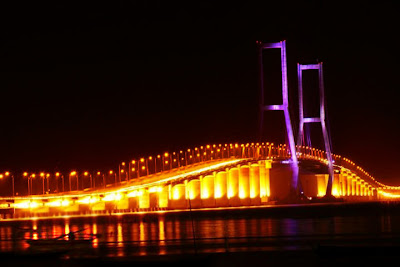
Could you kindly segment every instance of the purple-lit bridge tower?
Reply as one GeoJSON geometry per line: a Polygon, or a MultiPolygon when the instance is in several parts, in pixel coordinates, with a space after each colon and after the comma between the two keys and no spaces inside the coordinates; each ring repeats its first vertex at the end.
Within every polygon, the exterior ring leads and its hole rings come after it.
{"type": "Polygon", "coordinates": [[[260,130],[261,134],[264,122],[264,111],[275,111],[279,110],[284,112],[285,123],[291,158],[291,162],[293,174],[292,178],[291,185],[292,196],[297,194],[299,185],[298,180],[299,169],[293,132],[291,122],[289,110],[289,104],[287,78],[287,70],[286,47],[286,41],[282,41],[278,42],[272,43],[267,43],[257,42],[259,50],[260,80],[260,87],[261,91],[260,98],[260,130]],[[273,49],[271,48],[280,49],[281,53],[281,57],[282,91],[282,104],[272,105],[265,105],[264,100],[264,91],[263,64],[263,51],[266,49],[273,49]]]}
{"type": "Polygon", "coordinates": [[[326,154],[328,162],[329,179],[327,184],[326,195],[328,197],[332,196],[332,187],[334,176],[333,164],[331,150],[331,142],[330,137],[327,130],[325,120],[325,98],[323,76],[323,65],[321,61],[320,63],[316,64],[297,64],[298,82],[299,109],[299,121],[300,119],[298,141],[297,143],[298,147],[302,146],[304,143],[304,123],[321,123],[322,132],[326,154]],[[319,117],[304,117],[303,93],[302,74],[304,70],[318,70],[319,86],[320,108],[319,117]]]}

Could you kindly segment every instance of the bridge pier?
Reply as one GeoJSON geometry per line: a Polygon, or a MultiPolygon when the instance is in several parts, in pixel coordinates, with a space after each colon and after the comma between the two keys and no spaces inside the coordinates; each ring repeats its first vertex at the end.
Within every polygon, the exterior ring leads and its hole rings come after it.
{"type": "Polygon", "coordinates": [[[239,171],[238,167],[233,168],[229,169],[228,174],[228,197],[229,205],[232,206],[240,206],[239,191],[239,171]]]}
{"type": "Polygon", "coordinates": [[[229,206],[229,204],[227,194],[227,172],[225,171],[220,171],[222,172],[218,172],[215,176],[215,198],[216,206],[219,207],[224,207],[229,206]]]}
{"type": "Polygon", "coordinates": [[[158,193],[158,207],[161,208],[168,208],[169,204],[169,193],[170,187],[168,186],[162,186],[160,191],[158,193]]]}
{"type": "Polygon", "coordinates": [[[200,179],[194,179],[190,181],[189,181],[187,185],[188,192],[188,196],[190,208],[201,208],[201,196],[200,191],[201,193],[201,188],[200,179]]]}
{"type": "Polygon", "coordinates": [[[251,205],[259,205],[261,204],[260,191],[260,186],[261,182],[260,175],[260,167],[258,163],[256,164],[251,164],[250,167],[250,197],[251,205]]]}
{"type": "Polygon", "coordinates": [[[270,161],[259,161],[258,163],[260,167],[259,166],[260,184],[260,194],[261,202],[267,202],[270,195],[270,173],[269,169],[271,168],[271,164],[270,161]]]}
{"type": "Polygon", "coordinates": [[[342,196],[347,196],[347,190],[348,186],[347,183],[348,185],[347,181],[348,183],[347,177],[347,173],[343,170],[341,170],[340,173],[342,184],[342,196]]]}
{"type": "Polygon", "coordinates": [[[203,177],[200,178],[201,184],[201,191],[202,207],[208,208],[215,207],[215,190],[214,185],[215,187],[214,179],[215,175],[211,175],[207,175],[203,177]]]}
{"type": "Polygon", "coordinates": [[[187,208],[186,193],[186,188],[185,184],[177,184],[172,187],[172,199],[170,202],[170,209],[185,209],[187,208]]]}
{"type": "Polygon", "coordinates": [[[150,198],[148,190],[141,190],[139,195],[138,198],[138,203],[139,209],[149,209],[150,207],[150,198]]]}
{"type": "Polygon", "coordinates": [[[245,166],[239,166],[239,193],[240,203],[242,206],[246,206],[250,205],[250,170],[249,166],[243,165],[245,166]]]}

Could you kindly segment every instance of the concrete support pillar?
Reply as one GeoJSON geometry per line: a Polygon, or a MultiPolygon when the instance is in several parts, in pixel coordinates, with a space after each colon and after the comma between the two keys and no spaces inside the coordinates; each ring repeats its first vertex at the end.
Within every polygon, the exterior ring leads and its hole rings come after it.
{"type": "Polygon", "coordinates": [[[361,182],[360,177],[357,176],[356,179],[356,195],[359,196],[361,195],[361,182]]]}
{"type": "Polygon", "coordinates": [[[249,166],[240,166],[239,169],[239,196],[241,205],[246,206],[246,205],[250,205],[250,170],[249,166]]]}
{"type": "MultiPolygon", "coordinates": [[[[93,203],[91,207],[91,211],[104,211],[105,209],[105,202],[101,201],[95,203],[93,203]]],[[[61,211],[64,212],[64,209],[61,211]]]]}
{"type": "Polygon", "coordinates": [[[351,182],[352,186],[352,196],[356,196],[357,194],[356,187],[357,189],[357,180],[354,174],[353,173],[351,178],[352,184],[351,182]]]}
{"type": "Polygon", "coordinates": [[[188,199],[189,199],[191,208],[201,208],[202,206],[201,197],[200,192],[201,194],[201,188],[200,181],[199,179],[195,179],[190,181],[189,181],[187,185],[187,189],[188,199]]]}
{"type": "Polygon", "coordinates": [[[158,190],[158,198],[159,204],[158,202],[159,208],[168,208],[169,206],[169,190],[168,186],[163,186],[159,192],[158,190]]]}
{"type": "Polygon", "coordinates": [[[227,172],[223,171],[216,173],[215,180],[215,192],[214,190],[215,196],[216,206],[219,207],[224,207],[229,205],[227,194],[227,172]]]}
{"type": "Polygon", "coordinates": [[[270,183],[269,168],[267,168],[266,163],[266,161],[259,161],[260,183],[260,194],[261,202],[268,202],[268,198],[270,195],[270,183]]]}
{"type": "Polygon", "coordinates": [[[342,196],[347,196],[347,174],[345,172],[341,171],[342,191],[342,196]]]}
{"type": "Polygon", "coordinates": [[[201,184],[201,192],[202,206],[205,207],[215,207],[214,188],[214,175],[207,175],[207,176],[200,178],[201,184]]]}
{"type": "Polygon", "coordinates": [[[323,174],[317,174],[317,180],[318,196],[321,197],[325,196],[326,193],[327,183],[329,175],[323,174]]]}
{"type": "Polygon", "coordinates": [[[187,208],[186,193],[186,188],[185,184],[177,184],[172,187],[172,200],[170,201],[170,205],[172,209],[182,209],[187,208]]]}
{"type": "MultiPolygon", "coordinates": [[[[71,201],[70,204],[64,207],[63,208],[64,212],[78,212],[79,210],[79,204],[76,203],[71,201]]],[[[36,210],[35,208],[35,212],[37,212],[36,210]]]]}
{"type": "Polygon", "coordinates": [[[139,196],[138,195],[139,208],[142,209],[146,209],[150,208],[150,201],[149,194],[148,190],[141,190],[139,196]]]}
{"type": "Polygon", "coordinates": [[[336,197],[340,196],[340,190],[341,192],[340,183],[340,174],[335,173],[334,175],[332,189],[332,195],[336,197]]]}
{"type": "Polygon", "coordinates": [[[158,192],[149,192],[149,201],[150,209],[155,209],[159,207],[159,203],[158,192]]]}
{"type": "MultiPolygon", "coordinates": [[[[136,196],[134,197],[129,197],[128,199],[129,205],[129,209],[134,210],[138,209],[139,208],[139,204],[138,197],[136,196]]],[[[98,202],[101,203],[105,203],[103,202],[98,202]]]]}
{"type": "Polygon", "coordinates": [[[260,193],[260,168],[259,164],[254,164],[250,165],[250,194],[251,204],[254,205],[259,205],[261,204],[260,193]]]}
{"type": "Polygon", "coordinates": [[[365,196],[365,183],[362,179],[360,182],[360,196],[365,196]]]}
{"type": "Polygon", "coordinates": [[[347,178],[347,196],[351,196],[353,195],[353,191],[352,176],[349,172],[346,176],[347,178]]]}
{"type": "Polygon", "coordinates": [[[125,210],[129,209],[129,202],[128,198],[125,197],[117,201],[116,202],[116,209],[121,210],[125,210]]]}
{"type": "Polygon", "coordinates": [[[233,168],[228,171],[228,192],[229,205],[232,206],[238,206],[240,205],[239,192],[239,169],[237,168],[233,168]]]}

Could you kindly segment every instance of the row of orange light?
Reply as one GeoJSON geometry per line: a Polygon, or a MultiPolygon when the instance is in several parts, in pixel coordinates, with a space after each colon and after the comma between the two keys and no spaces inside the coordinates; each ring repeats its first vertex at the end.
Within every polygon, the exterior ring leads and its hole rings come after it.
{"type": "MultiPolygon", "coordinates": [[[[363,174],[367,176],[375,182],[382,187],[385,187],[385,189],[400,189],[400,186],[388,186],[383,184],[379,182],[371,175],[361,167],[356,165],[355,162],[354,162],[349,159],[336,154],[331,153],[334,158],[340,158],[351,165],[356,167],[359,172],[360,170],[363,174]]],[[[302,146],[302,148],[316,150],[319,152],[321,152],[326,153],[326,152],[321,150],[305,146],[302,146]]]]}
{"type": "MultiPolygon", "coordinates": [[[[226,147],[234,148],[243,147],[249,147],[260,146],[260,143],[254,143],[240,144],[240,145],[236,143],[237,144],[224,144],[224,147],[222,144],[216,145],[216,144],[197,147],[196,147],[192,150],[197,151],[205,149],[216,148],[217,148],[217,152],[220,152],[222,146],[226,151],[226,147]]],[[[262,146],[269,145],[273,146],[275,144],[271,143],[266,142],[268,143],[261,143],[262,146]]],[[[166,158],[170,156],[169,152],[165,152],[164,154],[164,158],[166,158]]],[[[145,162],[145,158],[140,158],[139,162],[143,163],[145,162]]],[[[131,162],[133,165],[136,164],[136,160],[132,160],[131,162]]],[[[149,155],[148,160],[153,160],[153,157],[149,155]]],[[[201,153],[196,153],[196,157],[200,157],[201,153]]],[[[120,165],[124,166],[127,164],[123,161],[120,165]]],[[[144,170],[147,168],[143,165],[140,169],[144,170]]],[[[169,164],[169,163],[168,159],[164,161],[165,164],[169,164]]],[[[187,149],[187,152],[191,153],[192,149],[191,149],[187,149]]],[[[161,155],[157,155],[157,159],[161,159],[161,155]]],[[[206,156],[208,152],[203,152],[203,155],[206,156]]],[[[172,155],[176,156],[176,152],[173,152],[172,155]]],[[[132,168],[131,171],[135,172],[135,168],[132,168]]],[[[182,154],[184,153],[182,150],[178,153],[182,154]]],[[[214,151],[210,151],[211,154],[215,153],[214,151]]],[[[189,158],[192,159],[192,155],[190,155],[189,158]]],[[[176,159],[173,159],[174,162],[176,162],[176,159]]],[[[180,159],[184,160],[184,157],[180,159]]],[[[121,170],[122,173],[125,170],[121,170]]],[[[282,145],[285,146],[287,145],[282,145]]]]}
{"type": "MultiPolygon", "coordinates": [[[[51,176],[51,174],[42,172],[38,174],[34,173],[29,174],[28,172],[24,172],[23,175],[23,177],[27,177],[34,178],[37,176],[41,177],[45,177],[47,178],[51,176]]],[[[10,172],[5,172],[4,174],[0,174],[0,179],[7,177],[11,175],[10,172]]],[[[71,174],[69,175],[74,176],[78,174],[76,171],[73,171],[69,173],[71,174]]],[[[86,171],[82,173],[84,176],[88,176],[90,175],[89,172],[86,171]]],[[[61,176],[62,175],[60,172],[56,172],[54,175],[57,177],[61,176]]],[[[111,169],[109,172],[109,174],[113,174],[114,173],[111,169]]],[[[97,172],[97,175],[101,175],[101,172],[97,172]]],[[[123,171],[122,169],[121,171],[123,171]]]]}
{"type": "MultiPolygon", "coordinates": [[[[362,167],[357,166],[357,169],[361,171],[370,178],[375,181],[376,180],[365,171],[361,168],[362,167]]],[[[350,160],[346,158],[343,158],[343,160],[355,166],[355,163],[350,160]]],[[[326,163],[327,165],[328,161],[325,159],[320,157],[316,157],[317,159],[322,161],[326,163]]],[[[337,158],[341,158],[341,156],[340,155],[332,154],[332,156],[337,158]]],[[[327,152],[317,149],[318,152],[322,152],[325,153],[327,152]]],[[[370,183],[368,183],[362,179],[360,179],[368,185],[370,183]]],[[[303,148],[311,149],[312,148],[302,146],[304,147],[303,148]]],[[[313,147],[312,150],[315,150],[313,147]]],[[[400,187],[399,188],[400,190],[400,187]]]]}
{"type": "MultiPolygon", "coordinates": [[[[201,146],[200,145],[200,150],[214,148],[219,147],[219,148],[224,147],[236,148],[241,147],[254,147],[254,146],[258,147],[267,145],[268,146],[274,146],[274,143],[258,143],[236,144],[238,143],[232,144],[226,144],[222,145],[222,144],[217,145],[215,144],[211,145],[201,146]]],[[[332,156],[336,158],[341,158],[346,162],[356,167],[360,171],[378,184],[382,187],[393,189],[400,189],[400,186],[394,187],[396,186],[388,186],[381,183],[376,180],[376,179],[363,169],[355,164],[354,162],[344,157],[332,153],[332,156]]],[[[306,146],[296,146],[297,148],[301,148],[306,149],[310,151],[317,152],[326,153],[325,151],[318,149],[306,146]]],[[[11,174],[8,172],[3,173],[5,174],[0,174],[0,179],[6,176],[8,176],[11,174]]],[[[51,174],[40,173],[40,177],[49,177],[51,174]]],[[[69,175],[73,176],[77,175],[77,171],[72,171],[69,175]]],[[[169,157],[169,153],[165,152],[163,157],[169,157]]],[[[22,176],[26,177],[28,176],[28,172],[24,172],[22,176]]],[[[141,158],[139,161],[143,163],[145,160],[145,158],[141,158]]],[[[282,147],[286,147],[286,143],[282,145],[279,145],[279,150],[281,146],[282,147]]],[[[30,177],[34,178],[37,175],[33,173],[30,177]]],[[[140,169],[144,170],[147,168],[143,165],[140,169]]],[[[134,167],[130,169],[133,172],[137,170],[134,167]]],[[[114,173],[111,169],[109,172],[110,176],[114,173]]],[[[57,177],[61,175],[58,171],[55,175],[57,177]]],[[[167,160],[165,160],[164,164],[168,164],[170,162],[167,160]]],[[[82,173],[86,176],[90,174],[87,172],[82,173]]],[[[197,151],[199,150],[196,146],[193,151],[197,151]]],[[[135,164],[137,162],[134,160],[132,160],[132,164],[135,164]]],[[[157,155],[157,158],[160,159],[162,155],[157,155]]],[[[125,162],[122,162],[121,165],[125,167],[125,162]]],[[[150,156],[148,159],[151,160],[154,158],[150,156]]],[[[191,152],[191,149],[187,149],[187,152],[191,152]]],[[[200,157],[200,153],[197,153],[197,157],[200,157]]],[[[101,172],[97,172],[97,175],[101,175],[101,172]]],[[[172,155],[177,155],[174,151],[172,155]]],[[[121,173],[125,172],[122,168],[121,173]]],[[[181,149],[180,153],[182,154],[183,152],[181,149]]],[[[205,151],[203,155],[207,155],[205,151]]],[[[189,158],[192,158],[191,154],[189,158]]],[[[173,161],[176,162],[176,159],[173,161]]]]}
{"type": "MultiPolygon", "coordinates": [[[[361,172],[372,180],[379,185],[384,189],[392,189],[399,190],[400,188],[400,186],[388,186],[383,184],[379,182],[371,175],[369,173],[359,166],[358,166],[352,161],[351,160],[336,154],[331,153],[334,158],[340,158],[351,165],[356,167],[358,171],[362,171],[361,172]]],[[[321,150],[305,146],[302,146],[302,148],[310,149],[315,150],[319,152],[326,153],[326,152],[321,150]]],[[[322,159],[320,158],[319,158],[320,160],[322,159]]]]}
{"type": "MultiPolygon", "coordinates": [[[[260,143],[256,143],[238,144],[232,144],[233,143],[229,144],[230,149],[231,148],[246,147],[260,146],[260,143]]],[[[201,146],[200,145],[200,150],[204,149],[204,148],[208,149],[212,148],[216,148],[218,146],[216,144],[212,145],[201,146]]],[[[30,177],[35,178],[36,174],[34,173],[33,172],[30,176],[28,172],[24,172],[23,175],[25,177],[30,177]]],[[[50,175],[51,174],[42,172],[38,174],[41,177],[50,177],[50,175]]],[[[7,176],[11,174],[8,172],[3,173],[5,174],[0,174],[0,178],[7,176]]],[[[266,142],[268,143],[261,143],[262,146],[267,145],[273,146],[275,144],[271,143],[266,142]]],[[[72,171],[69,175],[74,176],[78,173],[76,171],[72,171]]],[[[169,153],[165,151],[164,156],[165,157],[169,157],[169,153]]],[[[54,176],[58,177],[61,175],[59,172],[56,172],[54,176]]],[[[145,160],[145,158],[141,158],[140,161],[142,164],[145,160]]],[[[151,160],[154,158],[150,155],[147,159],[151,160]]],[[[195,147],[193,151],[198,151],[199,149],[199,148],[195,147]]],[[[82,173],[86,176],[90,174],[87,172],[82,173]]],[[[108,174],[112,174],[114,173],[111,169],[108,174]]],[[[160,159],[162,155],[157,155],[157,158],[160,159]]],[[[125,167],[125,162],[122,162],[121,165],[125,167]]],[[[134,160],[132,160],[132,164],[134,164],[137,162],[134,160]]],[[[170,162],[167,160],[163,163],[167,164],[170,162]]],[[[228,144],[224,144],[224,147],[228,147],[228,144]]],[[[200,157],[200,153],[197,153],[197,157],[200,157]]],[[[145,170],[145,166],[142,166],[142,170],[145,170]]],[[[97,175],[101,175],[101,172],[97,172],[97,175]]],[[[218,147],[222,147],[222,144],[219,144],[218,147]]],[[[191,152],[191,149],[187,149],[188,152],[191,152]]],[[[217,149],[217,153],[218,152],[222,151],[219,149],[217,149]]],[[[135,171],[135,168],[132,168],[131,171],[135,171]]],[[[205,153],[204,151],[203,155],[207,155],[206,151],[205,153]]],[[[125,172],[122,168],[121,173],[125,172]]],[[[184,151],[180,151],[181,155],[184,151]]],[[[175,151],[172,155],[176,155],[175,151]]],[[[215,151],[211,151],[212,154],[215,151]]],[[[174,161],[176,162],[176,158],[174,161]]],[[[192,156],[189,157],[192,158],[192,156]]],[[[287,145],[282,145],[285,146],[287,145]]]]}

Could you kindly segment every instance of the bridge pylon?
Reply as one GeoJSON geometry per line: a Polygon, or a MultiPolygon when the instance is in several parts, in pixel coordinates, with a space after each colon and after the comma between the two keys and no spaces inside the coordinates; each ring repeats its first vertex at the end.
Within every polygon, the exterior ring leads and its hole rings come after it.
{"type": "Polygon", "coordinates": [[[332,155],[331,152],[331,140],[328,132],[326,127],[325,118],[325,97],[323,75],[323,63],[322,62],[315,64],[297,64],[298,82],[299,109],[299,117],[300,121],[299,126],[299,132],[297,145],[301,147],[304,143],[304,123],[320,123],[321,125],[324,144],[328,162],[329,177],[326,192],[326,196],[328,197],[332,196],[332,188],[334,175],[332,155]],[[303,95],[302,72],[305,70],[318,70],[319,83],[320,105],[320,112],[319,117],[304,117],[303,95]]]}
{"type": "Polygon", "coordinates": [[[290,152],[291,154],[291,159],[293,174],[291,185],[291,192],[294,196],[298,194],[298,170],[299,170],[295,144],[293,132],[291,122],[289,110],[289,103],[287,79],[287,70],[286,47],[286,42],[284,39],[283,41],[271,43],[264,43],[257,41],[259,52],[260,80],[260,87],[261,91],[260,98],[260,132],[261,134],[264,122],[264,111],[274,111],[278,110],[284,112],[285,123],[290,152]],[[263,51],[266,49],[273,49],[271,48],[280,49],[281,53],[281,63],[282,85],[281,92],[282,90],[282,104],[274,105],[265,105],[264,100],[264,91],[263,64],[263,51]]]}

